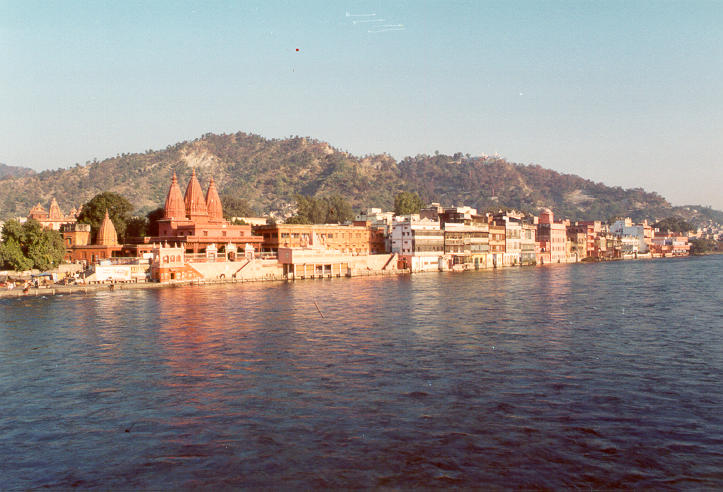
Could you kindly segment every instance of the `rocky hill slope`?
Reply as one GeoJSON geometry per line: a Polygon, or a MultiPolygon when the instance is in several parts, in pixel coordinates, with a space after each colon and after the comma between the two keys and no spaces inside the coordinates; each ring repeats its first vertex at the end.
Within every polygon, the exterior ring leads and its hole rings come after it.
{"type": "Polygon", "coordinates": [[[207,134],[198,139],[169,146],[162,150],[122,155],[69,168],[42,172],[28,176],[8,177],[0,179],[0,218],[26,215],[30,207],[40,201],[45,207],[54,195],[64,211],[83,203],[101,191],[117,192],[127,197],[143,213],[162,205],[173,171],[177,173],[183,187],[194,167],[203,185],[213,176],[221,193],[243,197],[260,212],[285,209],[293,201],[296,194],[315,195],[340,194],[346,197],[356,209],[373,206],[390,209],[396,192],[404,190],[418,192],[426,202],[436,201],[446,205],[470,205],[482,210],[510,207],[535,212],[541,207],[550,207],[558,216],[574,219],[606,219],[618,215],[626,215],[638,220],[645,218],[654,220],[677,214],[695,222],[723,221],[723,213],[700,207],[673,207],[660,195],[642,190],[607,186],[573,175],[562,174],[539,166],[514,164],[500,158],[438,155],[419,155],[398,161],[386,154],[357,157],[334,148],[324,142],[308,138],[266,139],[256,135],[238,133],[227,135],[207,134]]]}
{"type": "Polygon", "coordinates": [[[8,177],[13,177],[26,176],[30,175],[35,174],[34,170],[29,168],[17,166],[13,166],[2,163],[0,163],[0,179],[8,177]]]}

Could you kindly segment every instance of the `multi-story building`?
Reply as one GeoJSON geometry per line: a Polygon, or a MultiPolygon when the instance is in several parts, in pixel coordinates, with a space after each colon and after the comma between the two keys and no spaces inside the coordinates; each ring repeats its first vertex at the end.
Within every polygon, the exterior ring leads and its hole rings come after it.
{"type": "Polygon", "coordinates": [[[450,258],[452,265],[464,265],[478,269],[487,267],[487,259],[489,252],[489,225],[486,223],[476,223],[472,225],[466,225],[462,223],[449,222],[444,224],[444,250],[445,256],[450,258]]]}
{"type": "Polygon", "coordinates": [[[657,256],[687,256],[690,252],[690,245],[686,236],[670,232],[656,232],[653,240],[652,251],[657,256]]]}
{"type": "Polygon", "coordinates": [[[477,210],[467,206],[463,206],[459,207],[446,207],[438,214],[440,223],[455,223],[469,225],[471,224],[477,214],[477,210]]]}
{"type": "Polygon", "coordinates": [[[507,212],[501,212],[493,216],[494,224],[504,226],[505,230],[505,248],[503,256],[503,266],[521,265],[521,250],[522,214],[507,212]]]}
{"type": "Polygon", "coordinates": [[[489,256],[488,265],[494,267],[500,267],[504,265],[504,259],[506,239],[506,231],[505,226],[495,223],[492,217],[490,217],[489,228],[489,256]]]}
{"type": "Polygon", "coordinates": [[[584,253],[578,246],[578,253],[580,254],[580,258],[591,257],[595,256],[595,242],[596,238],[602,231],[602,226],[601,221],[577,221],[575,225],[568,228],[568,230],[578,233],[584,233],[586,236],[586,245],[584,253]]]}
{"type": "Polygon", "coordinates": [[[353,225],[364,225],[368,227],[372,230],[371,249],[372,254],[387,253],[391,251],[391,233],[394,220],[394,212],[384,212],[379,208],[368,208],[365,212],[358,214],[353,222],[353,225]]]}
{"type": "Polygon", "coordinates": [[[552,263],[566,262],[566,226],[564,222],[555,222],[553,212],[549,209],[544,209],[540,215],[537,225],[537,236],[536,240],[542,255],[540,256],[541,262],[548,261],[552,263]]]}
{"type": "Polygon", "coordinates": [[[384,248],[384,240],[382,234],[381,247],[377,231],[375,232],[367,225],[309,224],[269,224],[254,228],[254,233],[262,237],[261,252],[277,254],[280,247],[293,248],[306,247],[312,244],[321,245],[328,249],[351,255],[368,255],[378,251],[371,250],[373,241],[377,248],[384,248]]]}
{"type": "Polygon", "coordinates": [[[574,226],[567,229],[566,255],[569,262],[573,262],[580,261],[587,257],[588,245],[588,236],[586,232],[579,229],[581,228],[574,226]]]}
{"type": "Polygon", "coordinates": [[[522,265],[532,265],[536,264],[536,227],[534,224],[522,223],[521,227],[520,250],[520,261],[522,265]]]}
{"type": "Polygon", "coordinates": [[[434,202],[428,206],[421,209],[419,215],[420,219],[426,219],[439,222],[440,220],[440,214],[444,213],[444,208],[438,203],[434,202]]]}
{"type": "Polygon", "coordinates": [[[416,215],[397,217],[392,229],[392,253],[398,253],[405,267],[414,272],[438,270],[440,266],[440,259],[444,254],[444,233],[438,221],[423,219],[416,215]]]}
{"type": "Polygon", "coordinates": [[[373,225],[385,225],[392,226],[394,219],[394,212],[382,212],[382,208],[367,208],[364,212],[357,214],[354,220],[356,222],[369,222],[373,225]]]}
{"type": "Polygon", "coordinates": [[[639,253],[648,253],[649,243],[652,243],[652,229],[646,222],[640,225],[633,224],[631,218],[625,218],[614,222],[610,227],[610,232],[620,237],[623,241],[623,249],[626,254],[639,253]]]}

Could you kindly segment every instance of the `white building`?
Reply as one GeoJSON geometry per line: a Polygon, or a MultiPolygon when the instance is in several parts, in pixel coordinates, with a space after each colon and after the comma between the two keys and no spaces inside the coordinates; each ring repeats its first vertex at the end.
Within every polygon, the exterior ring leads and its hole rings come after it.
{"type": "Polygon", "coordinates": [[[392,253],[397,253],[413,272],[424,271],[437,271],[440,267],[440,260],[444,255],[444,233],[438,221],[427,219],[420,219],[418,214],[397,217],[392,227],[392,253]]]}
{"type": "Polygon", "coordinates": [[[629,217],[622,220],[618,220],[610,226],[610,232],[620,237],[623,242],[623,252],[632,253],[648,253],[648,246],[645,240],[645,227],[642,225],[635,225],[629,217]],[[637,242],[637,246],[633,247],[633,242],[637,242]]]}
{"type": "Polygon", "coordinates": [[[367,221],[371,223],[371,225],[384,225],[391,226],[394,221],[394,212],[382,212],[382,208],[367,208],[365,211],[355,216],[355,221],[367,221]]]}

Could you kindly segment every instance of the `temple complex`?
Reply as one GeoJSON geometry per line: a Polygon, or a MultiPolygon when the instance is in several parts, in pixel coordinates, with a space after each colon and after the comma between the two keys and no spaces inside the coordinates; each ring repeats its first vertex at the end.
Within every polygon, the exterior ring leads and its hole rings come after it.
{"type": "Polygon", "coordinates": [[[71,209],[68,215],[63,214],[55,198],[53,197],[48,211],[47,212],[39,202],[31,208],[27,218],[38,221],[45,229],[60,230],[62,225],[76,223],[79,212],[76,208],[71,209]]]}
{"type": "Polygon", "coordinates": [[[234,225],[224,219],[221,202],[215,182],[211,177],[205,198],[194,169],[183,196],[174,172],[164,206],[164,217],[158,223],[159,236],[150,238],[150,242],[163,242],[182,245],[187,253],[196,254],[205,252],[207,247],[233,245],[236,249],[244,251],[252,248],[258,252],[264,237],[252,235],[251,225],[234,225]]]}

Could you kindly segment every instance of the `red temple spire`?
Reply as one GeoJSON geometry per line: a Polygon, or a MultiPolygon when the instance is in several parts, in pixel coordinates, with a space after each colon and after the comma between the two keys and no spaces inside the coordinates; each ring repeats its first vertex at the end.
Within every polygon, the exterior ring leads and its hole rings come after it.
{"type": "Polygon", "coordinates": [[[207,217],[208,213],[200,184],[196,176],[195,169],[193,169],[192,175],[187,187],[184,200],[185,202],[185,209],[187,217],[192,220],[201,217],[207,217]]]}
{"type": "Polygon", "coordinates": [[[219,221],[223,220],[222,206],[221,202],[213,177],[211,177],[208,190],[206,196],[206,206],[209,217],[210,220],[219,221]]]}
{"type": "Polygon", "coordinates": [[[116,230],[112,222],[109,217],[108,210],[106,209],[104,218],[101,224],[97,235],[96,242],[97,245],[112,246],[118,245],[118,241],[117,234],[116,230]]]}
{"type": "Polygon", "coordinates": [[[168,192],[164,208],[164,218],[180,219],[184,219],[186,215],[186,211],[182,194],[178,185],[176,174],[174,171],[171,185],[168,192]]]}

